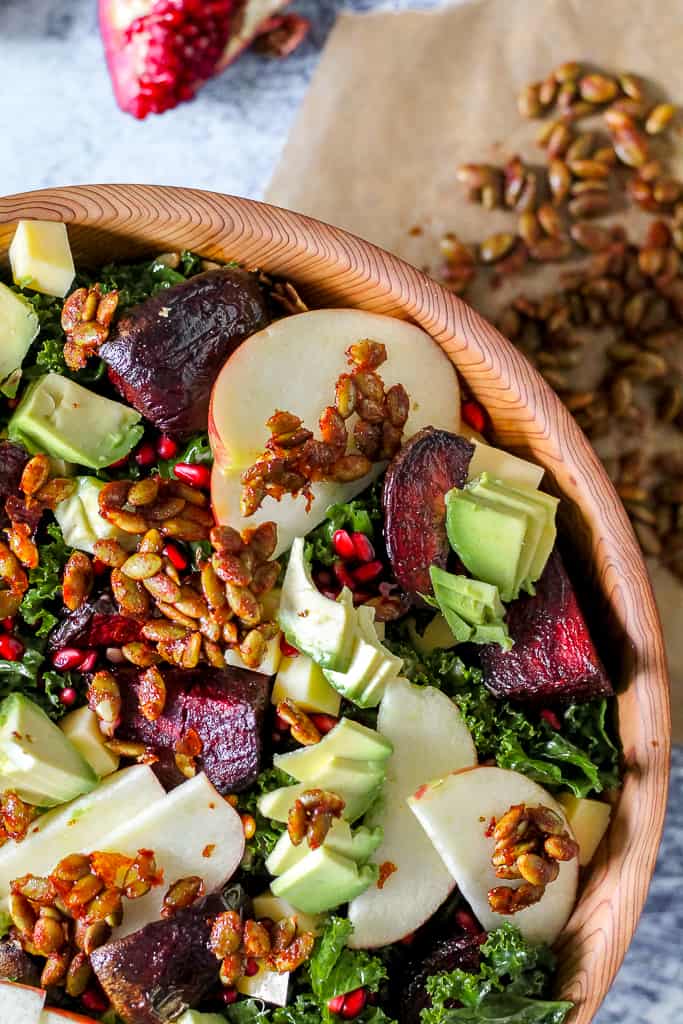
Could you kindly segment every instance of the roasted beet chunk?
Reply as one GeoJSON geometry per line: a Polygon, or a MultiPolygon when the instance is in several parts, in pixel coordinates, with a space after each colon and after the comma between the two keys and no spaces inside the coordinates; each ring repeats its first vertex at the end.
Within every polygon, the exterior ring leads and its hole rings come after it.
{"type": "Polygon", "coordinates": [[[212,386],[223,363],[245,338],[266,326],[269,321],[266,299],[254,275],[235,268],[227,267],[198,275],[145,301],[122,316],[99,353],[108,365],[111,380],[129,404],[161,430],[182,439],[207,428],[209,399],[212,386]]]}
{"type": "Polygon", "coordinates": [[[9,517],[5,508],[6,502],[10,499],[23,506],[20,496],[19,488],[22,472],[29,459],[29,454],[23,446],[9,441],[0,441],[0,527],[9,526],[9,517]]]}
{"type": "Polygon", "coordinates": [[[57,650],[65,646],[73,646],[86,648],[97,647],[118,647],[135,641],[140,638],[141,623],[119,614],[111,596],[107,593],[103,593],[96,598],[85,602],[77,610],[66,615],[50,634],[48,644],[50,650],[57,650]]]}
{"type": "Polygon", "coordinates": [[[115,673],[122,689],[123,702],[122,721],[117,730],[117,737],[144,743],[153,748],[173,752],[191,728],[197,733],[202,743],[202,752],[197,758],[197,765],[222,794],[243,790],[254,782],[260,770],[262,727],[269,694],[269,679],[261,674],[235,668],[180,670],[161,666],[167,690],[164,712],[156,721],[150,722],[140,713],[138,703],[138,672],[126,668],[115,673]]]}
{"type": "Polygon", "coordinates": [[[236,907],[231,895],[235,887],[229,887],[224,894],[211,894],[191,907],[176,913],[172,918],[152,923],[134,933],[100,947],[91,954],[91,962],[95,975],[110,1000],[115,1011],[125,1024],[165,1024],[181,1015],[186,1009],[194,1007],[218,981],[219,962],[209,948],[208,942],[213,921],[219,913],[236,907]]]}
{"type": "Polygon", "coordinates": [[[572,585],[559,554],[555,548],[536,587],[536,596],[521,596],[509,605],[506,620],[514,645],[510,651],[504,651],[496,643],[480,647],[485,684],[495,696],[523,701],[564,702],[583,701],[614,693],[592,641],[572,585]]]}
{"type": "Polygon", "coordinates": [[[26,953],[17,939],[8,938],[0,943],[0,979],[13,981],[27,986],[39,986],[41,971],[36,960],[26,953]]]}
{"type": "Polygon", "coordinates": [[[429,594],[432,590],[428,567],[433,564],[445,568],[450,549],[445,526],[445,494],[453,487],[462,488],[467,480],[468,469],[474,450],[473,445],[461,436],[429,427],[417,433],[392,461],[386,473],[383,494],[385,540],[389,558],[398,583],[408,594],[429,594]]]}
{"type": "Polygon", "coordinates": [[[478,937],[470,935],[459,935],[433,940],[423,954],[414,958],[400,974],[403,982],[396,1003],[400,1024],[420,1024],[422,1010],[431,1006],[431,999],[427,991],[427,981],[430,976],[442,972],[449,972],[458,969],[473,973],[478,971],[480,964],[480,945],[478,937]]]}

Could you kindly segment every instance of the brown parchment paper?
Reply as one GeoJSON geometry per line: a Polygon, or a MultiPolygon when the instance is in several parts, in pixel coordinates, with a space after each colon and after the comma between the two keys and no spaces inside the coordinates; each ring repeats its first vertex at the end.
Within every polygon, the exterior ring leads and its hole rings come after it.
{"type": "MultiPolygon", "coordinates": [[[[343,227],[392,251],[427,271],[439,265],[438,241],[445,230],[455,231],[464,241],[477,241],[496,231],[514,230],[514,215],[468,203],[453,171],[461,162],[502,162],[514,152],[541,166],[541,154],[534,142],[536,122],[524,122],[517,113],[516,96],[522,84],[544,78],[555,65],[573,58],[614,70],[630,70],[650,81],[653,96],[683,102],[683,0],[484,0],[449,5],[435,11],[383,12],[339,16],[266,197],[269,201],[343,227]]],[[[674,739],[683,742],[683,588],[670,573],[650,563],[665,629],[673,680],[674,739]]],[[[532,296],[545,292],[559,274],[557,267],[518,276],[499,290],[480,282],[464,297],[492,320],[511,297],[522,291],[532,296]]],[[[683,137],[679,131],[666,146],[674,171],[683,176],[683,137]]],[[[590,357],[571,383],[590,387],[598,366],[590,357]]],[[[616,217],[640,237],[646,220],[641,214],[616,217]]],[[[682,443],[672,431],[646,443],[672,447],[682,443]]],[[[642,440],[636,435],[625,447],[638,447],[642,440]]]]}

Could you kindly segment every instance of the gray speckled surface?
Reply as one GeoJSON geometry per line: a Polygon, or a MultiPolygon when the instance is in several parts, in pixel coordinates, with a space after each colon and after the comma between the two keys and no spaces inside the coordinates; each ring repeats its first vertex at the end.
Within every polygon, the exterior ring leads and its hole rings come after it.
{"type": "MultiPolygon", "coordinates": [[[[337,12],[343,8],[367,10],[379,7],[433,7],[439,0],[395,0],[385,6],[376,0],[296,0],[295,8],[313,19],[315,28],[305,45],[288,61],[267,61],[249,54],[204,89],[197,101],[161,118],[152,118],[141,124],[117,111],[103,61],[96,21],[95,0],[0,0],[0,194],[40,187],[81,182],[138,182],[191,185],[260,198],[273,170],[327,34],[337,12]]],[[[681,962],[683,930],[683,747],[674,752],[672,795],[663,846],[647,906],[633,944],[613,988],[596,1019],[596,1024],[675,1024],[683,1018],[683,985],[681,962]]]]}

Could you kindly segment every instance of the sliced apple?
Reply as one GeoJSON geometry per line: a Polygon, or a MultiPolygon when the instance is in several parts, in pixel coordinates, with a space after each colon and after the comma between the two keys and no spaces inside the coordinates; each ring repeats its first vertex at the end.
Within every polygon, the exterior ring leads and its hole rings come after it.
{"type": "Polygon", "coordinates": [[[380,947],[396,941],[411,933],[432,915],[454,888],[455,882],[428,837],[410,812],[406,800],[425,779],[477,763],[476,751],[470,734],[453,702],[442,692],[432,687],[419,687],[398,678],[385,693],[379,708],[378,730],[393,743],[394,752],[387,765],[387,778],[382,799],[364,820],[365,824],[383,827],[384,840],[372,858],[378,864],[389,862],[397,867],[380,888],[372,886],[349,904],[349,919],[355,928],[348,944],[355,948],[380,947]]]}
{"type": "Polygon", "coordinates": [[[279,502],[269,496],[265,498],[259,510],[252,516],[246,518],[241,515],[240,508],[241,488],[240,471],[224,471],[217,462],[213,466],[211,485],[211,501],[217,522],[235,527],[239,531],[256,526],[263,522],[274,521],[278,527],[278,541],[274,557],[289,549],[295,537],[305,535],[323,520],[331,504],[348,502],[364,490],[382,471],[384,464],[375,464],[372,471],[358,481],[342,484],[325,481],[313,484],[311,488],[313,498],[308,512],[306,498],[285,494],[279,502]]]}
{"type": "Polygon", "coordinates": [[[579,868],[578,859],[560,863],[558,878],[548,886],[539,902],[509,917],[492,912],[488,902],[488,890],[499,885],[518,886],[522,881],[501,881],[490,862],[495,843],[493,836],[487,836],[487,827],[492,818],[498,819],[513,805],[523,803],[533,806],[544,805],[556,811],[567,824],[567,819],[563,809],[546,790],[522,774],[494,767],[481,766],[451,774],[420,788],[408,801],[411,809],[422,826],[484,929],[490,931],[509,919],[528,941],[552,944],[566,923],[575,902],[579,868]]]}
{"type": "Polygon", "coordinates": [[[114,931],[113,939],[121,938],[160,918],[165,891],[172,883],[184,877],[197,876],[202,878],[206,893],[213,892],[226,882],[238,867],[244,853],[244,833],[240,816],[226,800],[222,798],[202,772],[167,794],[164,799],[138,814],[98,844],[97,849],[133,856],[141,849],[153,849],[157,865],[163,872],[164,882],[139,899],[125,902],[123,923],[114,931]]]}
{"type": "Polygon", "coordinates": [[[152,805],[164,799],[164,789],[149,766],[135,765],[108,776],[95,790],[69,803],[43,814],[30,826],[28,837],[19,843],[10,840],[0,850],[0,909],[6,909],[11,880],[28,873],[40,876],[47,875],[62,858],[72,853],[94,851],[108,834],[152,805]]]}
{"type": "Polygon", "coordinates": [[[45,991],[7,981],[0,981],[0,1020],[5,1024],[41,1024],[41,1016],[46,996],[45,991]]]}
{"type": "Polygon", "coordinates": [[[215,383],[210,406],[209,433],[214,456],[224,470],[242,470],[255,463],[270,435],[265,423],[277,408],[297,414],[308,428],[316,430],[322,410],[333,402],[335,381],[349,368],[345,349],[366,337],[385,344],[388,358],[379,370],[387,388],[401,382],[411,396],[410,411],[404,432],[407,438],[428,424],[456,432],[459,426],[459,386],[451,361],[433,339],[420,328],[400,319],[352,309],[323,309],[283,318],[248,338],[225,363],[215,383]]]}

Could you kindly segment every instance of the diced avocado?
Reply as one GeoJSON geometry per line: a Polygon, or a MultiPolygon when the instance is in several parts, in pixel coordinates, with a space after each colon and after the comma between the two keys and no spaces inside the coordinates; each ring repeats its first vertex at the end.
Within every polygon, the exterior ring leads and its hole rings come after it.
{"type": "Polygon", "coordinates": [[[556,515],[559,504],[559,499],[544,492],[515,484],[514,491],[519,494],[524,496],[540,505],[544,509],[546,516],[546,522],[539,541],[535,555],[530,567],[530,574],[532,582],[537,581],[542,574],[555,544],[557,532],[556,525],[556,515]]]}
{"type": "Polygon", "coordinates": [[[433,586],[451,597],[452,602],[461,615],[472,624],[489,621],[497,621],[505,616],[505,608],[501,601],[497,587],[479,580],[474,580],[462,575],[450,573],[434,565],[429,570],[433,586]],[[471,609],[472,617],[466,612],[471,609]]]}
{"type": "Polygon", "coordinates": [[[531,570],[539,543],[547,521],[546,511],[536,502],[501,482],[492,479],[485,473],[480,479],[468,485],[468,491],[475,495],[486,499],[496,504],[500,508],[510,508],[526,515],[528,520],[528,528],[518,566],[515,587],[517,593],[523,588],[527,587],[534,581],[531,570]]]}
{"type": "Polygon", "coordinates": [[[79,752],[97,775],[101,778],[115,772],[119,765],[119,757],[111,752],[105,745],[106,740],[99,727],[97,716],[85,705],[69,713],[60,720],[59,727],[67,738],[79,752]]]}
{"type": "Polygon", "coordinates": [[[324,845],[316,850],[310,850],[304,858],[272,883],[271,888],[274,894],[282,897],[298,909],[308,913],[318,913],[332,909],[355,898],[377,880],[378,870],[377,865],[366,865],[359,869],[355,861],[329,850],[324,845]]]}
{"type": "Polygon", "coordinates": [[[181,1017],[177,1019],[176,1024],[226,1024],[226,1019],[222,1014],[208,1013],[202,1012],[195,1010],[188,1010],[183,1013],[181,1017]]]}
{"type": "Polygon", "coordinates": [[[446,520],[448,537],[451,545],[469,572],[476,578],[497,586],[502,600],[507,602],[517,596],[516,582],[529,524],[528,516],[523,512],[510,508],[501,508],[498,504],[464,490],[454,488],[446,494],[446,520]]]}
{"type": "Polygon", "coordinates": [[[310,656],[320,667],[342,672],[347,670],[350,664],[355,633],[355,617],[353,607],[341,601],[331,600],[320,593],[313,582],[304,555],[304,538],[296,538],[293,542],[283,585],[279,613],[280,625],[288,641],[300,651],[310,656]]]}
{"type": "Polygon", "coordinates": [[[65,297],[74,279],[75,269],[65,224],[58,222],[20,220],[9,248],[9,258],[15,284],[55,297],[65,297]]]}
{"type": "Polygon", "coordinates": [[[22,694],[14,693],[5,698],[0,705],[0,778],[3,789],[13,790],[27,803],[39,806],[50,807],[69,801],[94,789],[98,783],[98,777],[84,758],[64,734],[37,705],[22,694]]]}
{"type": "Polygon", "coordinates": [[[392,653],[382,642],[384,638],[385,622],[378,623],[375,619],[375,610],[371,606],[362,605],[357,608],[357,616],[360,633],[366,641],[372,644],[382,653],[384,659],[390,661],[397,675],[401,672],[403,665],[403,660],[398,656],[392,653]]]}
{"type": "Polygon", "coordinates": [[[0,390],[5,396],[13,398],[16,394],[21,376],[21,366],[30,347],[41,329],[38,317],[31,305],[22,297],[18,295],[5,285],[0,282],[0,390]]]}
{"type": "Polygon", "coordinates": [[[383,763],[390,757],[393,749],[391,743],[376,731],[345,717],[318,743],[287,754],[276,755],[273,762],[277,767],[302,781],[314,779],[317,772],[321,771],[330,758],[337,756],[347,759],[353,759],[383,763]]]}
{"type": "Polygon", "coordinates": [[[325,671],[326,677],[338,692],[348,699],[355,702],[357,698],[382,664],[382,656],[379,650],[372,645],[367,643],[362,637],[356,636],[350,664],[346,672],[335,672],[329,669],[325,671]]]}
{"type": "Polygon", "coordinates": [[[355,698],[355,703],[362,708],[373,708],[379,705],[386,692],[388,686],[399,677],[393,665],[389,661],[384,661],[360,695],[355,698]]]}
{"type": "Polygon", "coordinates": [[[21,442],[31,451],[43,451],[50,455],[97,469],[103,468],[127,455],[142,437],[144,431],[140,421],[140,414],[130,407],[101,396],[58,374],[50,373],[35,380],[29,387],[9,422],[8,433],[11,439],[21,442]]]}
{"type": "Polygon", "coordinates": [[[304,654],[300,654],[293,657],[283,657],[273,686],[271,701],[276,705],[286,699],[292,699],[303,711],[338,716],[341,703],[340,693],[327,681],[322,670],[311,658],[304,654]]]}
{"type": "Polygon", "coordinates": [[[298,783],[292,785],[281,787],[263,794],[257,799],[257,806],[260,813],[265,817],[275,821],[287,822],[289,812],[294,803],[306,790],[310,789],[310,785],[305,783],[298,783]]]}
{"type": "MultiPolygon", "coordinates": [[[[382,842],[383,834],[381,827],[373,829],[361,826],[353,832],[347,820],[337,819],[333,823],[324,841],[324,845],[331,850],[356,861],[359,866],[365,863],[382,842]]],[[[294,847],[286,831],[280,838],[266,861],[266,868],[271,875],[277,876],[282,874],[301,860],[306,854],[308,846],[304,843],[294,847]]]]}
{"type": "Polygon", "coordinates": [[[514,643],[509,634],[505,623],[501,621],[474,626],[471,638],[471,642],[479,644],[498,643],[503,650],[507,651],[512,649],[514,643]]]}
{"type": "Polygon", "coordinates": [[[534,489],[540,485],[544,472],[543,467],[513,455],[505,451],[473,439],[474,447],[474,453],[469,465],[468,474],[469,480],[474,480],[487,472],[491,477],[502,481],[515,487],[520,485],[534,489]]]}
{"type": "Polygon", "coordinates": [[[69,546],[92,554],[97,540],[104,539],[116,539],[125,548],[134,550],[137,538],[118,529],[100,515],[98,501],[99,493],[105,487],[105,482],[91,476],[80,476],[76,478],[77,490],[72,496],[59,503],[53,512],[63,534],[65,543],[69,546]]]}

